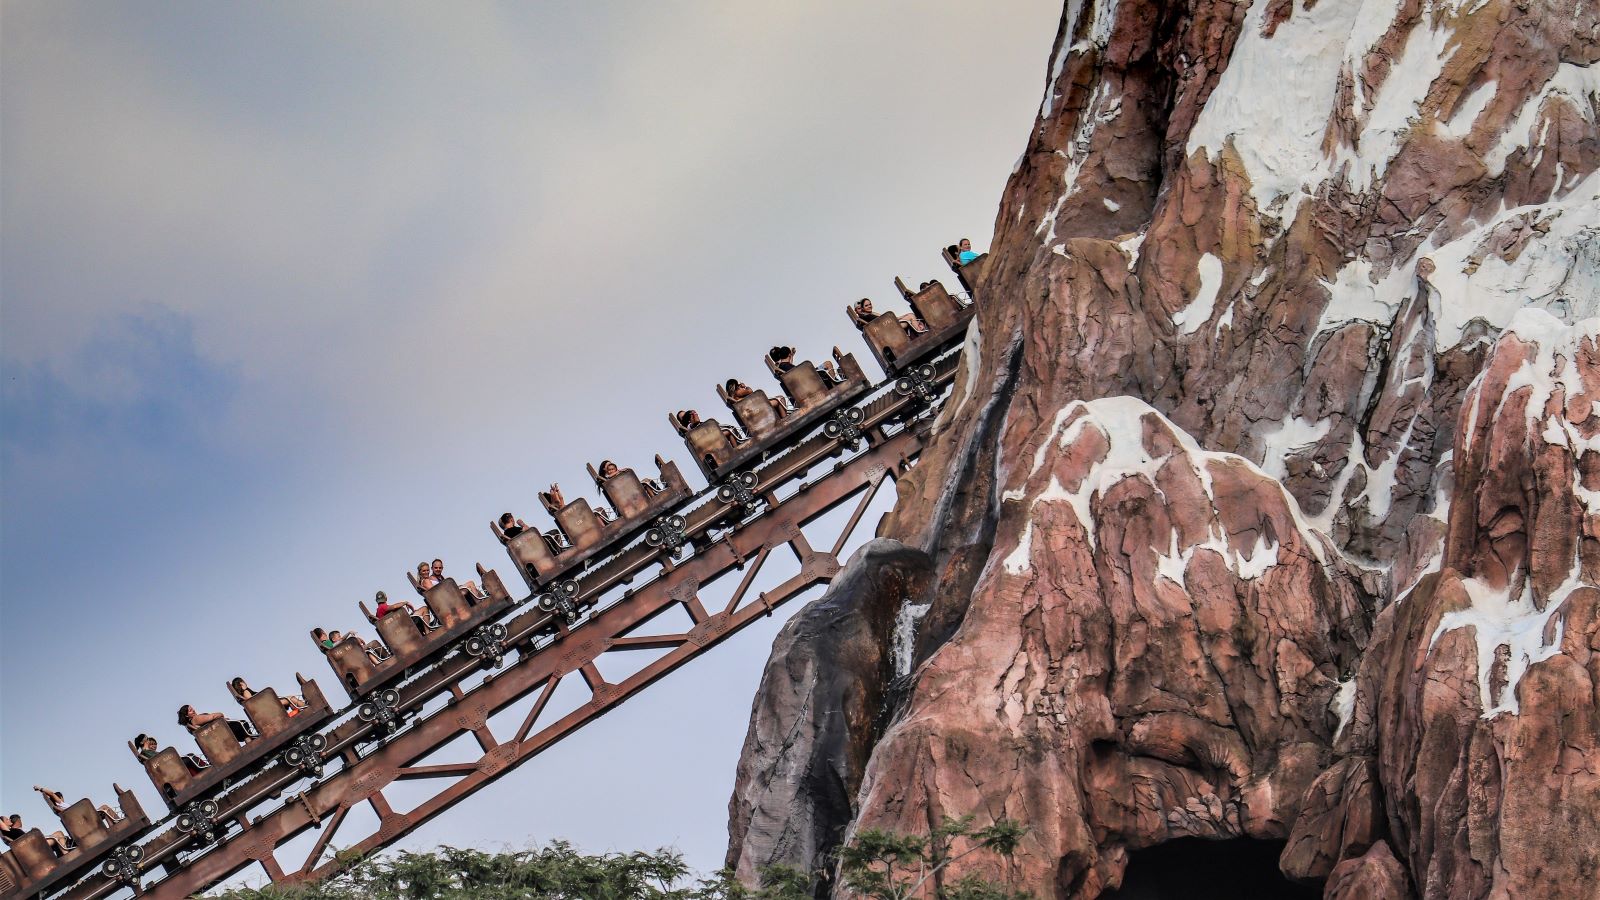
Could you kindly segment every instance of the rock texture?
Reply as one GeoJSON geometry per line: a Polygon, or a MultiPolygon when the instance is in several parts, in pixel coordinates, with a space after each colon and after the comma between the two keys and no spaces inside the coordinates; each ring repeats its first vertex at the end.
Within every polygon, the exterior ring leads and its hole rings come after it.
{"type": "Polygon", "coordinates": [[[921,669],[910,706],[874,749],[861,798],[864,823],[913,831],[929,819],[972,812],[1024,821],[1033,829],[1009,877],[1093,897],[1119,883],[1126,850],[1178,837],[1281,836],[1306,789],[1324,765],[1338,723],[1329,706],[1366,635],[1367,599],[1326,538],[1311,531],[1280,484],[1243,458],[1206,450],[1139,399],[1119,397],[1069,404],[1047,425],[1035,451],[1003,453],[1022,465],[1004,496],[997,545],[1011,547],[982,578],[960,629],[921,669]]]}
{"type": "Polygon", "coordinates": [[[1429,575],[1388,609],[1384,640],[1373,643],[1359,687],[1363,724],[1351,742],[1363,754],[1375,754],[1383,784],[1390,786],[1389,831],[1423,896],[1593,896],[1600,873],[1600,623],[1600,540],[1600,340],[1600,319],[1567,329],[1540,311],[1524,310],[1496,345],[1482,374],[1469,393],[1457,435],[1458,480],[1440,572],[1429,575]]]}
{"type": "MultiPolygon", "coordinates": [[[[1037,122],[1001,202],[963,372],[921,463],[904,482],[886,532],[932,560],[928,590],[904,602],[929,605],[917,629],[908,693],[860,684],[851,699],[876,698],[888,726],[834,771],[848,785],[850,825],[922,830],[944,813],[1020,818],[1034,829],[1011,864],[985,873],[1049,897],[1091,898],[1120,884],[1131,851],[1181,837],[1281,839],[1281,870],[1336,897],[1590,897],[1600,871],[1595,585],[1600,584],[1600,125],[1600,4],[1585,0],[1074,0],[1066,4],[1037,122]]],[[[786,809],[789,789],[747,771],[803,770],[834,741],[813,724],[828,713],[772,699],[809,687],[774,674],[811,664],[815,647],[780,640],[757,702],[751,735],[795,735],[747,749],[734,807],[786,809]]],[[[732,859],[746,873],[769,860],[814,865],[838,838],[820,835],[801,850],[751,845],[736,814],[732,859]]]]}
{"type": "Polygon", "coordinates": [[[881,730],[885,693],[893,674],[893,633],[904,602],[929,590],[932,569],[925,553],[879,538],[857,552],[820,598],[802,610],[780,632],[761,684],[738,771],[738,782],[746,787],[730,801],[730,864],[745,881],[755,880],[758,867],[781,861],[810,870],[827,870],[827,853],[836,846],[854,814],[853,800],[873,744],[881,730]]]}

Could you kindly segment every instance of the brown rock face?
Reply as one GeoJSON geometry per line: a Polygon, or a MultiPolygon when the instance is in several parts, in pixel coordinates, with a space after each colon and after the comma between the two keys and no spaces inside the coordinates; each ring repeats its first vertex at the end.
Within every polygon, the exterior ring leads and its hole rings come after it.
{"type": "Polygon", "coordinates": [[[1177,837],[1282,837],[1301,797],[1328,759],[1337,720],[1328,707],[1366,634],[1364,597],[1355,578],[1344,576],[1333,545],[1309,530],[1280,484],[1240,457],[1205,450],[1141,400],[1123,397],[1070,404],[1036,434],[1016,433],[1002,456],[1023,463],[1014,488],[1005,493],[993,560],[958,632],[922,667],[909,710],[876,745],[863,790],[860,824],[911,831],[930,819],[977,810],[1030,823],[1033,830],[1007,877],[1088,897],[1119,884],[1126,851],[1177,837]]]}
{"type": "Polygon", "coordinates": [[[1600,446],[1600,319],[1569,329],[1539,311],[1523,311],[1495,346],[1482,375],[1468,394],[1458,436],[1457,488],[1440,572],[1426,577],[1387,611],[1393,626],[1367,651],[1371,662],[1362,672],[1359,703],[1371,707],[1372,727],[1360,737],[1390,789],[1391,835],[1422,894],[1430,896],[1593,896],[1600,865],[1600,627],[1596,627],[1600,558],[1600,496],[1585,485],[1600,446]]]}
{"type": "MultiPolygon", "coordinates": [[[[887,533],[931,559],[930,589],[904,601],[931,605],[917,628],[909,692],[886,697],[888,727],[864,740],[865,767],[847,805],[851,825],[923,830],[943,814],[1018,818],[1033,829],[1011,864],[975,859],[965,867],[1048,897],[1092,898],[1119,885],[1137,850],[1180,838],[1281,840],[1281,871],[1334,897],[1591,897],[1600,874],[1596,586],[1600,581],[1600,225],[1600,4],[1562,0],[1182,0],[1071,0],[1064,12],[1038,121],[1002,201],[963,370],[921,463],[904,482],[887,533]]],[[[759,698],[752,734],[811,730],[820,712],[768,699],[809,690],[781,676],[815,648],[779,642],[759,698]]],[[[788,793],[742,768],[734,806],[786,808],[788,793]]],[[[839,839],[833,835],[754,857],[812,865],[839,839]]],[[[734,859],[747,838],[736,814],[734,859]]]]}
{"type": "Polygon", "coordinates": [[[1335,868],[1329,878],[1324,896],[1328,900],[1389,900],[1412,895],[1404,870],[1386,844],[1381,841],[1361,856],[1348,859],[1335,868]]]}

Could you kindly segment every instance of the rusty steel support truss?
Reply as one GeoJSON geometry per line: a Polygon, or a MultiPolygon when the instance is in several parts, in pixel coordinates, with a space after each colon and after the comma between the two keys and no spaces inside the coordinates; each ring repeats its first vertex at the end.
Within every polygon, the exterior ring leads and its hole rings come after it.
{"type": "Polygon", "coordinates": [[[363,803],[376,815],[377,827],[341,848],[364,855],[402,837],[789,600],[832,580],[841,567],[840,556],[884,482],[897,479],[912,465],[961,360],[954,345],[870,390],[842,419],[768,452],[754,468],[707,488],[673,514],[671,545],[638,539],[540,588],[454,646],[439,647],[394,685],[362,695],[319,734],[311,770],[302,759],[272,758],[219,793],[173,811],[162,830],[142,842],[107,848],[98,870],[72,885],[29,892],[40,900],[101,900],[123,892],[151,898],[187,898],[257,863],[276,884],[325,878],[342,864],[328,852],[363,803]],[[854,499],[857,503],[830,547],[813,547],[802,529],[854,499]],[[409,812],[397,812],[384,790],[403,781],[444,785],[409,812]],[[774,553],[793,552],[800,571],[772,588],[752,594],[757,578],[774,553]],[[596,661],[644,651],[661,655],[619,681],[609,682],[596,661]],[[546,714],[559,685],[580,682],[588,699],[564,715],[546,714]],[[430,758],[469,734],[478,749],[473,759],[433,763],[430,758]],[[726,578],[739,579],[727,603],[709,608],[703,600],[705,586],[726,578]],[[279,861],[286,845],[313,830],[320,831],[304,860],[279,861]],[[514,732],[489,720],[532,699],[514,732]],[[559,609],[545,603],[562,586],[570,603],[559,609]],[[687,619],[688,628],[668,631],[662,623],[687,619]]]}
{"type": "MultiPolygon", "coordinates": [[[[774,493],[763,494],[767,510],[701,545],[686,561],[660,564],[660,575],[610,605],[599,607],[572,628],[557,623],[555,638],[541,642],[551,620],[533,610],[511,619],[505,645],[518,648],[502,669],[470,684],[481,665],[442,666],[424,686],[403,685],[397,706],[403,714],[415,712],[412,696],[449,694],[444,708],[413,719],[394,736],[363,747],[347,723],[330,733],[330,751],[343,767],[259,816],[249,808],[280,797],[282,781],[261,787],[252,804],[239,803],[223,814],[239,829],[212,847],[192,851],[171,830],[152,840],[166,877],[133,890],[156,900],[190,897],[258,862],[274,882],[293,883],[325,877],[341,865],[327,853],[353,810],[367,803],[378,818],[377,830],[341,848],[366,854],[402,837],[660,679],[808,589],[831,581],[841,567],[840,555],[884,481],[899,478],[918,453],[925,420],[891,434],[880,428],[864,435],[869,447],[780,502],[774,493]],[[453,780],[407,813],[396,813],[383,791],[398,781],[453,780]],[[801,528],[854,498],[857,506],[830,547],[812,547],[801,528]],[[645,650],[667,652],[618,682],[608,682],[595,662],[604,655],[645,650]],[[751,596],[756,577],[774,552],[794,552],[801,570],[777,586],[751,596]],[[555,721],[543,721],[558,684],[580,678],[590,695],[588,701],[555,721]],[[420,763],[464,735],[471,735],[482,753],[475,759],[437,764],[420,763]],[[514,733],[494,733],[488,719],[532,695],[535,701],[514,733]],[[286,867],[275,851],[311,828],[322,831],[306,857],[286,867]],[[700,600],[703,586],[728,576],[741,578],[728,603],[708,609],[700,600]],[[693,625],[687,631],[653,633],[650,622],[679,608],[693,625]]],[[[108,897],[127,886],[97,875],[63,895],[73,900],[108,897]]]]}

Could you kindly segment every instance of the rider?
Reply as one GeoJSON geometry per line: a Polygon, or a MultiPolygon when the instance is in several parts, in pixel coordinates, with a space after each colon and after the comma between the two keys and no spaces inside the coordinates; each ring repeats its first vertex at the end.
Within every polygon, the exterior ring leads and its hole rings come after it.
{"type": "Polygon", "coordinates": [[[187,704],[180,707],[177,714],[179,724],[183,726],[194,736],[202,726],[218,720],[226,722],[234,738],[242,744],[254,739],[255,735],[248,724],[242,721],[227,718],[221,712],[198,713],[193,706],[187,704]]]}
{"type": "MultiPolygon", "coordinates": [[[[62,793],[34,784],[33,789],[41,794],[50,808],[58,814],[64,811],[68,806],[62,793]]],[[[108,804],[101,804],[96,810],[104,827],[109,828],[114,824],[121,821],[123,817],[117,810],[108,804]]]]}
{"type": "MultiPolygon", "coordinates": [[[[754,394],[754,390],[744,382],[734,378],[729,378],[725,384],[724,388],[730,407],[736,402],[754,394]]],[[[767,402],[772,409],[776,418],[783,419],[790,411],[780,398],[768,397],[767,402]]]]}
{"type": "MultiPolygon", "coordinates": [[[[874,311],[873,304],[869,298],[863,298],[854,304],[855,318],[858,329],[864,330],[867,325],[882,315],[874,311]]],[[[928,327],[912,313],[900,314],[896,318],[909,338],[928,332],[928,327]]]]}
{"type": "Polygon", "coordinates": [[[506,512],[500,517],[499,522],[502,534],[508,539],[516,537],[525,531],[528,527],[525,522],[517,518],[510,512],[506,512]]]}
{"type": "MultiPolygon", "coordinates": [[[[674,417],[683,433],[687,433],[703,423],[699,415],[693,408],[677,412],[674,417]]],[[[738,445],[745,443],[748,439],[743,436],[733,427],[719,424],[720,429],[724,436],[731,444],[738,445]]]]}

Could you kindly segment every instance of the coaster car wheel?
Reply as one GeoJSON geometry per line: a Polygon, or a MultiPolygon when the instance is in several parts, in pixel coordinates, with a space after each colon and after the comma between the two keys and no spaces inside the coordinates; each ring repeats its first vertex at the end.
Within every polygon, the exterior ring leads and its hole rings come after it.
{"type": "Polygon", "coordinates": [[[214,820],[219,808],[215,801],[209,799],[200,802],[178,816],[175,824],[179,830],[187,833],[196,831],[214,820]]]}
{"type": "Polygon", "coordinates": [[[144,851],[140,846],[130,844],[117,849],[99,868],[104,877],[125,884],[131,883],[138,874],[138,864],[144,857],[144,851]]]}
{"type": "Polygon", "coordinates": [[[541,610],[548,613],[554,611],[564,603],[569,603],[577,598],[580,592],[580,585],[574,580],[569,579],[552,585],[546,592],[539,597],[538,605],[541,610]]]}

